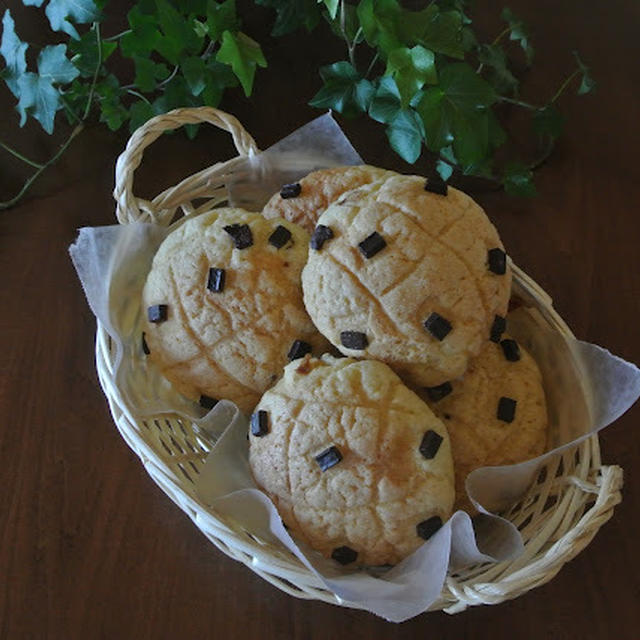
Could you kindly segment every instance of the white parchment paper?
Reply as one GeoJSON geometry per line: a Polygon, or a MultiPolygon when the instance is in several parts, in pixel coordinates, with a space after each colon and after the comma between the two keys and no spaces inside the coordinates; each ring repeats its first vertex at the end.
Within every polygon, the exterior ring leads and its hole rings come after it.
{"type": "MultiPolygon", "coordinates": [[[[508,560],[522,553],[523,543],[516,526],[492,513],[520,498],[544,460],[613,422],[635,402],[640,394],[640,369],[597,346],[563,337],[543,313],[525,306],[509,316],[507,330],[531,352],[542,370],[549,412],[551,450],[539,458],[516,465],[478,469],[469,475],[466,486],[470,497],[481,513],[472,520],[467,513],[457,511],[429,541],[395,567],[388,569],[355,570],[342,567],[290,538],[272,502],[255,486],[248,463],[247,420],[230,401],[221,401],[208,413],[176,392],[144,357],[141,344],[142,325],[141,293],[154,254],[169,230],[146,223],[82,229],[69,251],[91,308],[116,345],[115,374],[120,404],[141,417],[171,412],[193,421],[209,438],[217,440],[198,478],[198,496],[216,512],[232,518],[258,538],[289,550],[335,594],[352,606],[365,609],[396,623],[425,611],[439,597],[448,570],[474,563],[508,560]]],[[[257,210],[286,182],[294,182],[315,168],[363,163],[329,113],[310,123],[267,150],[252,158],[229,186],[231,204],[257,210]]]]}

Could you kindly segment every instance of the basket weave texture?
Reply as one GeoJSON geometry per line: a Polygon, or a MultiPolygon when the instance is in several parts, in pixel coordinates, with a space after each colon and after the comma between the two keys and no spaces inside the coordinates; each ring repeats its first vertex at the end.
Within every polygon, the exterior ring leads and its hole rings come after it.
{"type": "MultiPolygon", "coordinates": [[[[456,613],[471,605],[496,604],[516,597],[551,580],[562,567],[588,545],[598,530],[612,515],[615,505],[621,501],[622,468],[601,465],[598,437],[593,435],[574,448],[552,458],[522,500],[504,515],[519,528],[525,544],[525,552],[515,560],[492,564],[480,564],[447,576],[441,595],[430,609],[456,613]]],[[[229,201],[225,181],[241,160],[258,152],[256,143],[234,116],[212,108],[178,109],[150,120],[133,134],[117,162],[115,193],[117,219],[122,224],[138,221],[167,226],[180,211],[185,215],[195,215],[229,201]],[[133,196],[133,174],[141,162],[144,149],[166,131],[197,123],[209,123],[230,133],[238,153],[237,157],[211,166],[187,178],[148,201],[133,196]]],[[[353,607],[359,606],[343,601],[330,591],[289,552],[261,541],[240,526],[217,513],[201,501],[195,491],[195,481],[213,444],[189,422],[175,414],[161,414],[152,419],[138,417],[128,404],[115,383],[115,349],[104,327],[98,322],[96,345],[96,359],[98,375],[116,425],[126,442],[139,457],[153,480],[191,519],[210,541],[229,556],[243,563],[270,583],[293,596],[353,607]]],[[[553,309],[550,297],[514,265],[514,281],[531,296],[560,333],[572,338],[570,330],[553,309]]]]}

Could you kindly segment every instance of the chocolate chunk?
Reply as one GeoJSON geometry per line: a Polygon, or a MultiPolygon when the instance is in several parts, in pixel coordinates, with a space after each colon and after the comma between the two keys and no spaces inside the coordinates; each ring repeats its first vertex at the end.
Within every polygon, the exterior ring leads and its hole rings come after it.
{"type": "Polygon", "coordinates": [[[387,246],[386,242],[382,236],[377,232],[374,232],[358,244],[358,246],[363,256],[368,259],[372,258],[377,253],[387,246]]]}
{"type": "Polygon", "coordinates": [[[149,322],[154,323],[160,323],[167,320],[168,312],[168,305],[164,304],[149,306],[147,310],[148,318],[149,322]]]}
{"type": "Polygon", "coordinates": [[[301,191],[301,187],[300,183],[291,183],[283,185],[280,192],[280,196],[284,199],[294,198],[300,195],[301,191]]]}
{"type": "Polygon", "coordinates": [[[347,546],[340,546],[342,547],[335,548],[332,552],[331,557],[335,560],[342,565],[346,565],[352,563],[357,559],[358,553],[354,550],[347,546]]]}
{"type": "Polygon", "coordinates": [[[342,460],[342,456],[339,450],[334,446],[332,446],[327,449],[321,453],[314,457],[323,472],[326,471],[337,464],[342,460]]]}
{"type": "Polygon", "coordinates": [[[235,248],[240,249],[244,249],[253,245],[253,239],[250,227],[246,224],[232,224],[224,227],[224,230],[234,239],[235,248]]]}
{"type": "Polygon", "coordinates": [[[506,319],[503,317],[495,314],[493,323],[490,332],[490,339],[492,342],[499,343],[502,335],[506,329],[506,319]]]}
{"type": "Polygon", "coordinates": [[[452,392],[452,387],[451,383],[447,381],[438,386],[430,387],[425,387],[425,390],[430,400],[436,402],[442,399],[448,395],[452,392]]]}
{"type": "Polygon", "coordinates": [[[225,282],[225,270],[221,268],[210,268],[209,273],[207,285],[207,289],[213,292],[221,292],[224,290],[225,282]]]}
{"type": "Polygon", "coordinates": [[[429,430],[425,432],[419,447],[419,450],[425,459],[433,459],[437,453],[443,440],[443,437],[433,430],[429,430]]]}
{"type": "Polygon", "coordinates": [[[445,196],[448,194],[448,189],[447,185],[438,174],[433,175],[433,176],[426,180],[424,188],[426,191],[445,196]]]}
{"type": "Polygon", "coordinates": [[[364,350],[368,345],[368,340],[365,333],[354,331],[343,331],[340,335],[341,344],[347,348],[358,350],[364,350]]]}
{"type": "Polygon", "coordinates": [[[504,275],[506,272],[506,253],[502,249],[498,248],[493,248],[488,251],[488,262],[489,270],[494,273],[498,275],[504,275]]]}
{"type": "Polygon", "coordinates": [[[266,435],[269,431],[268,417],[268,413],[262,409],[251,415],[251,419],[250,426],[252,435],[259,437],[266,435]]]}
{"type": "Polygon", "coordinates": [[[143,353],[148,356],[151,352],[146,341],[145,332],[142,332],[141,341],[143,353]]]}
{"type": "Polygon", "coordinates": [[[199,399],[199,405],[204,408],[208,409],[212,409],[218,402],[218,400],[214,398],[205,395],[201,395],[199,399]]]}
{"type": "Polygon", "coordinates": [[[511,398],[507,397],[501,397],[498,404],[496,417],[500,420],[509,423],[513,421],[515,417],[517,401],[511,398]]]}
{"type": "Polygon", "coordinates": [[[434,311],[424,322],[424,326],[430,334],[438,340],[441,341],[447,336],[452,329],[450,322],[434,311]]]}
{"type": "Polygon", "coordinates": [[[520,349],[518,344],[515,340],[511,339],[505,339],[500,342],[505,358],[509,361],[514,362],[519,361],[521,357],[520,353],[520,349]]]}
{"type": "Polygon", "coordinates": [[[333,232],[330,227],[323,225],[317,225],[311,237],[310,244],[311,248],[315,250],[320,250],[326,241],[333,238],[333,232]]]}
{"type": "Polygon", "coordinates": [[[268,239],[269,244],[270,244],[278,249],[282,248],[291,238],[292,234],[287,228],[279,224],[268,239]]]}
{"type": "Polygon", "coordinates": [[[438,516],[434,516],[419,523],[416,527],[417,535],[425,540],[427,540],[431,537],[441,528],[443,523],[441,518],[438,516]]]}
{"type": "Polygon", "coordinates": [[[304,357],[306,354],[311,353],[312,349],[311,345],[304,341],[299,340],[295,340],[292,345],[287,355],[289,361],[291,361],[304,357]]]}

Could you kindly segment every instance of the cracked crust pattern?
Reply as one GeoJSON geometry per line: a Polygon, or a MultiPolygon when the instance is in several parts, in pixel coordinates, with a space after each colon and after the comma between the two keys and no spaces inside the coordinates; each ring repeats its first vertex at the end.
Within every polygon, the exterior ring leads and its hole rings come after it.
{"type": "Polygon", "coordinates": [[[444,521],[449,517],[453,498],[453,472],[449,440],[445,426],[417,396],[405,386],[389,367],[378,361],[358,361],[326,355],[321,359],[306,357],[288,365],[281,380],[263,396],[256,410],[267,411],[270,432],[261,437],[250,436],[250,463],[257,484],[267,492],[293,534],[329,558],[335,547],[348,546],[358,552],[357,564],[370,565],[394,564],[415,550],[423,541],[416,533],[417,523],[436,515],[444,521]],[[423,437],[430,428],[444,438],[434,458],[427,461],[418,450],[423,437]],[[323,473],[314,457],[331,446],[337,446],[343,460],[323,473]]]}
{"type": "Polygon", "coordinates": [[[529,353],[520,345],[520,360],[513,362],[506,359],[499,344],[487,342],[476,359],[472,360],[462,379],[452,381],[452,393],[437,402],[424,398],[434,411],[446,424],[449,432],[454,462],[456,491],[456,508],[474,510],[467,497],[464,484],[467,475],[477,467],[515,464],[539,456],[545,451],[547,432],[547,412],[541,374],[535,361],[529,353]],[[517,400],[514,422],[507,423],[497,418],[497,407],[501,396],[517,400]]]}
{"type": "Polygon", "coordinates": [[[233,400],[245,413],[251,411],[264,391],[275,382],[287,361],[287,353],[295,339],[305,340],[320,352],[328,345],[314,327],[303,306],[300,282],[300,272],[306,260],[309,238],[307,233],[295,225],[280,219],[266,220],[258,214],[230,208],[217,209],[187,221],[167,237],[157,252],[143,292],[143,308],[158,304],[168,304],[168,320],[158,324],[146,322],[145,337],[151,352],[149,356],[180,392],[196,400],[202,395],[233,400]],[[223,228],[232,224],[249,224],[254,244],[246,249],[236,249],[232,238],[223,228]],[[209,268],[225,268],[225,287],[220,293],[207,290],[209,268]],[[268,238],[278,225],[286,227],[293,234],[286,245],[279,249],[268,243],[268,238]]]}
{"type": "Polygon", "coordinates": [[[383,179],[360,187],[344,194],[323,213],[318,222],[331,228],[335,236],[318,251],[311,251],[302,275],[305,305],[317,327],[344,355],[378,359],[385,362],[410,383],[419,386],[434,386],[462,375],[470,358],[474,357],[488,339],[494,316],[506,314],[511,285],[511,272],[498,276],[488,269],[488,249],[503,247],[497,232],[482,209],[467,195],[450,187],[446,197],[424,191],[425,178],[392,174],[383,179]],[[425,330],[423,322],[434,311],[448,320],[454,328],[444,340],[438,341],[425,330]],[[357,245],[375,230],[386,240],[386,246],[371,258],[364,258],[357,245]],[[368,346],[363,352],[345,348],[340,343],[341,331],[358,331],[367,334],[368,346]]]}
{"type": "Polygon", "coordinates": [[[394,173],[380,168],[365,165],[334,168],[314,171],[299,181],[301,192],[299,196],[291,198],[282,198],[279,192],[274,194],[263,209],[262,214],[267,219],[281,217],[301,226],[310,233],[312,233],[319,217],[329,205],[337,200],[341,195],[350,190],[386,178],[394,173]]]}

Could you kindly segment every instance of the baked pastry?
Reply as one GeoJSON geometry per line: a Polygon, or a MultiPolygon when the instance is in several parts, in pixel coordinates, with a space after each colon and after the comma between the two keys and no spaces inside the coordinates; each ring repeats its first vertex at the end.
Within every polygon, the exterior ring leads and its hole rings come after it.
{"type": "Polygon", "coordinates": [[[489,339],[506,314],[511,284],[511,273],[500,238],[484,212],[470,197],[455,189],[415,176],[394,175],[346,193],[322,214],[311,238],[311,251],[302,275],[305,306],[318,329],[345,355],[383,360],[409,383],[419,386],[435,386],[463,374],[469,361],[489,339]]]}
{"type": "Polygon", "coordinates": [[[426,392],[424,398],[436,414],[446,423],[451,441],[454,463],[456,491],[456,508],[472,509],[465,490],[465,479],[472,470],[484,466],[496,466],[513,464],[537,457],[545,451],[548,419],[541,373],[533,357],[513,339],[507,336],[499,343],[487,342],[478,356],[470,364],[463,377],[426,392]]]}
{"type": "Polygon", "coordinates": [[[284,185],[279,193],[274,194],[265,206],[262,212],[263,216],[269,219],[280,217],[300,225],[310,233],[314,230],[318,218],[327,207],[344,193],[354,188],[380,180],[392,174],[391,171],[367,165],[358,165],[325,169],[312,172],[296,183],[284,185]]]}
{"type": "Polygon", "coordinates": [[[373,565],[394,564],[413,551],[436,531],[449,516],[454,495],[452,462],[447,429],[420,398],[406,387],[392,370],[381,362],[356,360],[325,355],[320,360],[309,356],[285,366],[283,378],[263,395],[251,419],[249,460],[256,482],[272,499],[285,523],[293,534],[323,554],[343,564],[373,565]]]}
{"type": "Polygon", "coordinates": [[[143,307],[146,324],[144,338],[150,358],[181,393],[209,407],[221,398],[232,400],[245,412],[250,413],[261,395],[280,376],[282,368],[291,358],[301,356],[313,349],[323,350],[327,343],[316,330],[304,309],[300,281],[300,272],[306,260],[309,240],[307,232],[295,225],[281,219],[266,220],[259,214],[231,208],[220,208],[187,220],[167,237],[157,251],[143,291],[143,307]]]}

